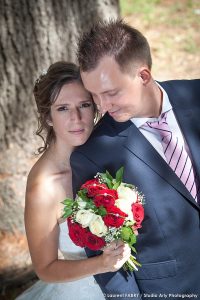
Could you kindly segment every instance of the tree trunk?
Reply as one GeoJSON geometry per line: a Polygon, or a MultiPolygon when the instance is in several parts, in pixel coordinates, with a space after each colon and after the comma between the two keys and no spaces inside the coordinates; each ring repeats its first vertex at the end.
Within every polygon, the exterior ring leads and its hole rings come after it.
{"type": "Polygon", "coordinates": [[[76,41],[82,30],[87,30],[95,20],[113,17],[117,17],[119,13],[119,7],[118,0],[21,0],[17,1],[9,0],[0,0],[0,22],[1,26],[0,41],[0,88],[1,92],[0,105],[0,279],[2,284],[15,277],[15,271],[30,268],[30,261],[24,229],[23,215],[25,187],[27,174],[36,159],[34,152],[40,143],[33,134],[37,127],[36,114],[36,108],[33,100],[32,91],[34,82],[44,68],[45,69],[52,63],[59,60],[75,61],[75,55],[76,41]]]}

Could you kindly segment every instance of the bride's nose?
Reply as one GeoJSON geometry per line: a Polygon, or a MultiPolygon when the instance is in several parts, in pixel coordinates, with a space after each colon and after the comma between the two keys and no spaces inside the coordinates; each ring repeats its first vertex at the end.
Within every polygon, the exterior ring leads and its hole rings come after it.
{"type": "Polygon", "coordinates": [[[79,109],[77,108],[75,108],[71,110],[70,113],[70,120],[73,121],[77,121],[81,120],[81,114],[79,109]]]}

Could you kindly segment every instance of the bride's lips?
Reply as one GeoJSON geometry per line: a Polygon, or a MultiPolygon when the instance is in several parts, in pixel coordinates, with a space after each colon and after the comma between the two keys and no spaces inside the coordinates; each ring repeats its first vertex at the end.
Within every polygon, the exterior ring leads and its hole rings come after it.
{"type": "Polygon", "coordinates": [[[68,132],[75,135],[79,135],[83,133],[84,131],[84,129],[77,129],[73,130],[71,130],[68,132]]]}

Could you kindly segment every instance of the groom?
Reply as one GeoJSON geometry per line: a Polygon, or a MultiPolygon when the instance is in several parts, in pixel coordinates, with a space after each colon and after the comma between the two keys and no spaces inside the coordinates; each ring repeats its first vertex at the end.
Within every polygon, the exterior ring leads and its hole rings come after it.
{"type": "MultiPolygon", "coordinates": [[[[84,34],[79,42],[78,57],[83,82],[87,90],[91,93],[96,104],[104,115],[88,141],[82,146],[75,150],[71,157],[71,163],[73,171],[73,178],[74,194],[79,189],[82,183],[91,178],[98,172],[108,171],[114,174],[123,165],[125,169],[123,181],[136,185],[145,196],[145,217],[137,239],[137,258],[143,266],[139,270],[128,275],[124,273],[122,269],[117,272],[102,274],[95,276],[107,299],[111,297],[118,297],[122,299],[143,299],[150,295],[152,300],[161,297],[176,299],[177,295],[198,295],[193,297],[200,298],[200,285],[199,281],[200,269],[200,169],[200,80],[177,80],[162,82],[156,82],[151,76],[151,55],[149,45],[146,39],[140,32],[121,21],[116,21],[97,23],[89,32],[84,34]]],[[[97,254],[89,251],[88,256],[97,254]]]]}

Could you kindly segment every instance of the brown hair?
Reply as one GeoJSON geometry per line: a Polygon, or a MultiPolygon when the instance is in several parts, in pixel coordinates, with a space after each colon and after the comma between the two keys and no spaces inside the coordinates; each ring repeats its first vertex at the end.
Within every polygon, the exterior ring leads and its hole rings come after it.
{"type": "MultiPolygon", "coordinates": [[[[75,64],[62,61],[60,61],[53,64],[48,68],[47,72],[43,72],[40,76],[36,81],[33,91],[37,107],[38,113],[38,128],[36,132],[36,135],[40,136],[44,142],[44,146],[38,148],[38,153],[40,154],[44,152],[48,147],[53,139],[55,139],[55,134],[52,126],[48,126],[48,121],[51,120],[50,109],[51,111],[51,106],[56,100],[58,96],[63,85],[74,82],[78,82],[82,83],[80,75],[79,67],[75,64]]],[[[94,104],[95,112],[95,119],[97,116],[97,110],[94,104]]]]}
{"type": "Polygon", "coordinates": [[[77,56],[81,71],[85,72],[93,70],[98,65],[99,61],[102,57],[106,55],[114,57],[116,61],[119,65],[122,71],[126,71],[133,67],[136,63],[143,63],[147,65],[151,70],[152,62],[150,48],[147,39],[143,36],[141,32],[125,23],[123,20],[112,20],[108,21],[100,21],[92,26],[89,32],[83,33],[79,40],[78,45],[77,56]]]}

